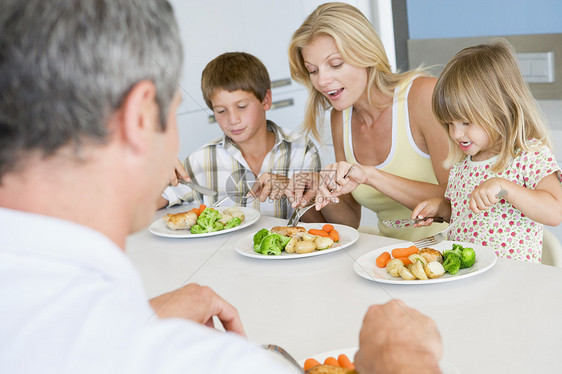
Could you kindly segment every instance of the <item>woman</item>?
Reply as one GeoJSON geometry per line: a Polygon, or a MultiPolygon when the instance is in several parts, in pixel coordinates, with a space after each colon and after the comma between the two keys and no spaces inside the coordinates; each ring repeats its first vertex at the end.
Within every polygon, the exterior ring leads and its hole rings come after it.
{"type": "MultiPolygon", "coordinates": [[[[434,117],[431,108],[431,97],[436,80],[421,69],[400,73],[392,72],[382,43],[368,19],[355,7],[342,3],[327,3],[319,6],[293,34],[289,48],[289,59],[292,78],[309,88],[310,95],[305,116],[305,129],[319,138],[317,124],[322,122],[322,113],[331,107],[331,128],[336,160],[317,178],[308,178],[306,184],[299,186],[292,182],[292,198],[306,205],[311,196],[316,195],[316,204],[326,221],[359,227],[362,205],[375,211],[379,219],[379,229],[383,235],[410,240],[415,240],[442,229],[443,225],[432,225],[431,230],[424,228],[392,229],[381,224],[381,220],[408,218],[416,204],[428,198],[442,196],[447,183],[448,171],[442,164],[448,153],[447,134],[434,117]],[[303,187],[307,192],[302,200],[303,187]],[[328,206],[328,201],[339,202],[328,206]]],[[[302,183],[303,177],[293,179],[302,183]]]]}

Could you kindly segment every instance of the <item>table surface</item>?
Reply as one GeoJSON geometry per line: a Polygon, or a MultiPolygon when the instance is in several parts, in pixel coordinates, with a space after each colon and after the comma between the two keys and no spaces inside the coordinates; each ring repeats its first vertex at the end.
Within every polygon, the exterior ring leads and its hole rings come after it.
{"type": "MultiPolygon", "coordinates": [[[[452,282],[421,285],[382,284],[362,278],[352,269],[356,259],[371,250],[401,242],[395,239],[361,233],[357,243],[342,250],[318,256],[276,261],[244,257],[234,250],[235,243],[243,237],[249,237],[260,229],[285,224],[284,220],[262,216],[255,224],[239,231],[205,238],[191,239],[164,238],[153,235],[146,229],[129,237],[126,252],[141,274],[149,298],[193,282],[210,286],[221,296],[237,307],[249,339],[260,344],[270,343],[280,345],[300,360],[322,352],[342,350],[357,346],[362,319],[369,305],[384,303],[391,299],[400,299],[410,306],[416,308],[436,321],[444,341],[444,359],[463,373],[500,373],[557,372],[560,366],[559,355],[562,349],[562,269],[544,265],[501,259],[489,270],[476,276],[452,282]]],[[[154,218],[159,220],[165,213],[189,210],[184,206],[158,211],[154,218]]]]}

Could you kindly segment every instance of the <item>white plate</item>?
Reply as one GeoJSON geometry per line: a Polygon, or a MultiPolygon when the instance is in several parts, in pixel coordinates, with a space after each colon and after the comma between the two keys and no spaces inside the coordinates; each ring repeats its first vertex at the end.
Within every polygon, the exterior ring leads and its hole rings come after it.
{"type": "MultiPolygon", "coordinates": [[[[292,253],[287,253],[283,251],[280,255],[265,255],[255,252],[253,246],[253,237],[259,230],[256,231],[246,237],[241,238],[235,245],[236,251],[242,255],[255,258],[270,260],[279,260],[301,258],[326,254],[334,252],[350,246],[358,240],[359,236],[359,232],[355,229],[348,226],[337,224],[332,224],[339,235],[340,241],[332,247],[328,249],[302,254],[292,253]]],[[[307,230],[314,228],[317,229],[321,229],[324,224],[320,223],[299,223],[299,226],[303,227],[307,230]]]]}
{"type": "Polygon", "coordinates": [[[387,273],[385,268],[381,268],[377,267],[375,262],[377,257],[385,251],[390,253],[394,248],[403,248],[412,245],[412,243],[404,243],[388,246],[374,250],[363,255],[354,263],[354,269],[357,274],[367,279],[383,283],[414,285],[445,282],[458,280],[474,276],[483,272],[491,268],[497,262],[497,256],[491,248],[475,244],[450,241],[445,241],[429,247],[436,249],[443,253],[444,250],[451,250],[453,243],[459,244],[465,247],[470,247],[474,249],[476,253],[476,261],[472,267],[465,269],[460,269],[458,273],[454,275],[447,273],[438,278],[425,280],[405,280],[401,278],[396,278],[387,273]]]}
{"type": "MultiPolygon", "coordinates": [[[[337,359],[340,354],[345,354],[353,363],[354,359],[354,356],[357,351],[357,346],[352,348],[346,348],[333,351],[325,352],[317,354],[313,356],[307,357],[304,359],[298,360],[299,364],[304,367],[305,360],[309,358],[313,358],[322,364],[327,357],[333,357],[337,359]]],[[[439,365],[441,369],[443,374],[460,374],[460,370],[446,360],[442,359],[439,365]]]]}
{"type": "MultiPolygon", "coordinates": [[[[188,230],[172,230],[168,228],[162,219],[159,219],[153,222],[149,228],[149,230],[152,234],[163,237],[174,238],[199,238],[224,234],[242,229],[251,225],[257,221],[260,216],[260,212],[254,209],[245,207],[238,207],[244,214],[244,221],[238,226],[228,229],[214,232],[198,234],[193,234],[188,230]]],[[[219,212],[229,208],[222,209],[218,208],[219,212]]]]}

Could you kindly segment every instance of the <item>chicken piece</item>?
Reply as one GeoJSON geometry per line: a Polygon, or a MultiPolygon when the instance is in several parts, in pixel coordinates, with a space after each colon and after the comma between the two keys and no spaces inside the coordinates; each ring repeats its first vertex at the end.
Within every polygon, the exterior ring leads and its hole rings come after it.
{"type": "Polygon", "coordinates": [[[285,236],[289,237],[293,237],[299,233],[306,233],[306,229],[303,227],[276,226],[269,230],[273,233],[276,233],[285,236]]]}
{"type": "Polygon", "coordinates": [[[181,212],[183,213],[170,214],[164,215],[163,219],[167,227],[173,230],[189,230],[192,226],[196,224],[197,220],[197,215],[193,212],[181,212]]]}
{"type": "Polygon", "coordinates": [[[350,369],[329,365],[317,365],[305,371],[305,374],[359,374],[354,369],[350,369]]]}
{"type": "Polygon", "coordinates": [[[443,263],[443,257],[440,251],[437,250],[432,248],[423,248],[419,250],[418,254],[424,258],[428,263],[433,262],[438,262],[443,263]]]}

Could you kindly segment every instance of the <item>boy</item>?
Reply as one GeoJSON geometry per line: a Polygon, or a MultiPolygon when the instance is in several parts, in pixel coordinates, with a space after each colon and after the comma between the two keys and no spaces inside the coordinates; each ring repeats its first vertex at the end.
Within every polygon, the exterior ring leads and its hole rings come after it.
{"type": "Polygon", "coordinates": [[[215,140],[194,151],[184,162],[186,174],[177,166],[179,176],[186,176],[194,182],[219,192],[215,197],[204,196],[183,185],[166,188],[159,206],[172,205],[186,201],[193,201],[210,205],[225,197],[230,197],[222,206],[235,204],[251,207],[266,215],[287,219],[293,211],[285,198],[281,199],[288,182],[294,172],[317,171],[321,168],[317,147],[304,136],[291,133],[266,119],[266,111],[270,109],[272,104],[271,84],[267,70],[261,61],[252,55],[242,52],[232,52],[220,55],[210,62],[203,71],[201,87],[206,104],[212,110],[219,125],[224,133],[224,137],[215,140]],[[244,199],[249,192],[260,199],[244,199]]]}

